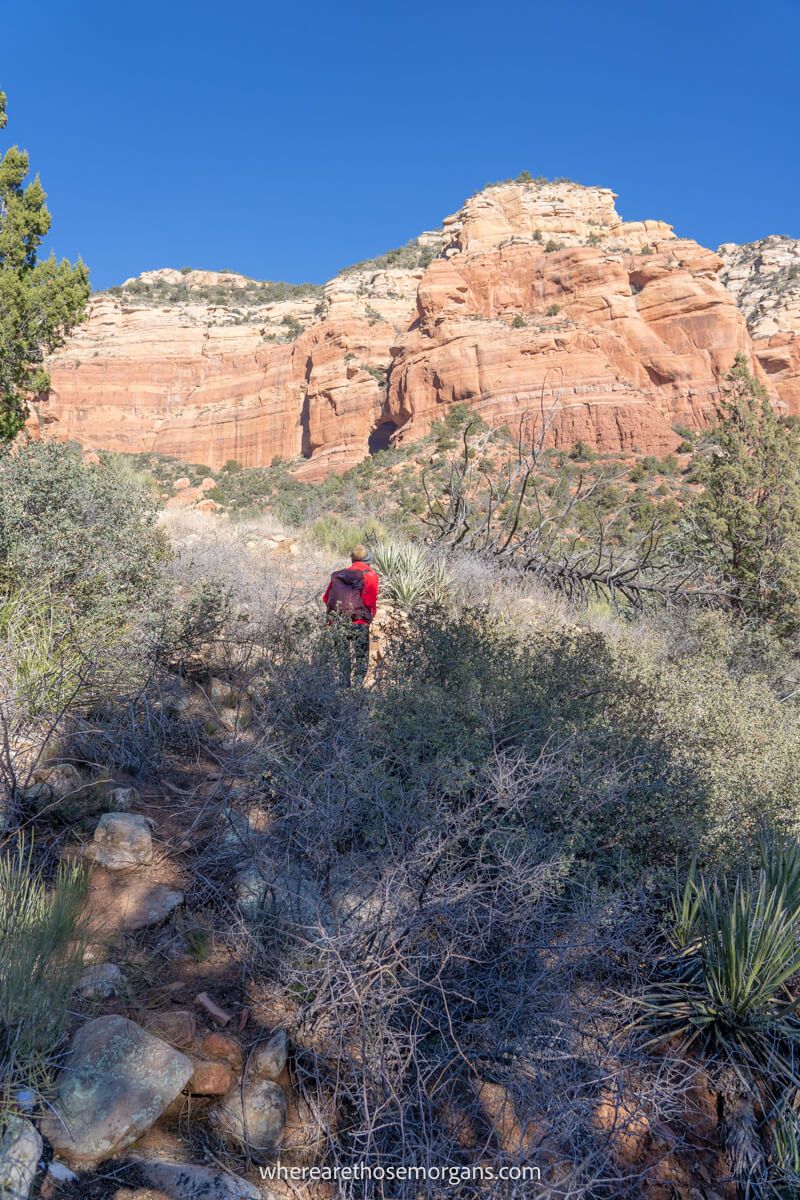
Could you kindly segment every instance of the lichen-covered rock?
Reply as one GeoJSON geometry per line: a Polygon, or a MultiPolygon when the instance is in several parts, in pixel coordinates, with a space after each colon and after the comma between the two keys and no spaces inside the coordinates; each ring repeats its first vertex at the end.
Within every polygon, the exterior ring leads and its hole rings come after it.
{"type": "Polygon", "coordinates": [[[276,1153],[281,1145],[286,1124],[287,1104],[284,1092],[278,1084],[268,1079],[257,1079],[248,1074],[243,1086],[234,1085],[221,1103],[212,1111],[211,1120],[218,1132],[235,1148],[247,1150],[255,1159],[259,1160],[276,1153]]]}
{"type": "Polygon", "coordinates": [[[43,1145],[40,1135],[29,1120],[12,1114],[9,1118],[0,1143],[0,1195],[5,1200],[27,1200],[32,1187],[43,1145]]]}
{"type": "Polygon", "coordinates": [[[263,874],[256,865],[252,863],[243,867],[235,875],[235,890],[238,906],[243,915],[250,919],[256,919],[265,901],[268,891],[268,886],[263,874]]]}
{"type": "Polygon", "coordinates": [[[131,1021],[119,1016],[105,1016],[86,1023],[76,1032],[57,1082],[57,1093],[53,1109],[42,1119],[41,1128],[58,1156],[77,1164],[97,1163],[125,1149],[147,1130],[189,1081],[193,1067],[189,1058],[131,1021]]]}
{"type": "Polygon", "coordinates": [[[121,969],[115,964],[108,961],[89,965],[82,973],[78,981],[77,990],[80,995],[88,999],[104,999],[119,994],[125,986],[125,977],[121,969]]]}
{"type": "Polygon", "coordinates": [[[286,1065],[289,1046],[288,1036],[285,1030],[279,1029],[268,1040],[255,1048],[251,1056],[248,1070],[250,1075],[254,1078],[277,1080],[286,1065]]]}
{"type": "Polygon", "coordinates": [[[129,811],[139,803],[141,798],[138,792],[134,787],[128,786],[118,786],[111,789],[108,801],[109,810],[116,812],[125,812],[129,811]]]}
{"type": "Polygon", "coordinates": [[[159,1161],[135,1160],[139,1173],[151,1186],[157,1188],[172,1200],[267,1200],[267,1194],[238,1176],[222,1171],[194,1165],[159,1161]]]}
{"type": "Polygon", "coordinates": [[[191,1048],[196,1033],[196,1018],[193,1012],[183,1009],[173,1009],[149,1013],[143,1022],[149,1032],[176,1047],[183,1050],[191,1048]]]}
{"type": "Polygon", "coordinates": [[[87,854],[97,862],[111,870],[117,870],[151,863],[153,855],[152,836],[147,820],[141,815],[128,812],[108,812],[102,816],[95,830],[93,841],[87,849],[87,854]]]}
{"type": "Polygon", "coordinates": [[[101,811],[107,804],[112,785],[110,780],[102,775],[91,778],[85,777],[73,764],[66,763],[40,767],[32,773],[30,786],[22,792],[25,802],[38,812],[46,809],[51,817],[66,824],[70,824],[101,811]]]}

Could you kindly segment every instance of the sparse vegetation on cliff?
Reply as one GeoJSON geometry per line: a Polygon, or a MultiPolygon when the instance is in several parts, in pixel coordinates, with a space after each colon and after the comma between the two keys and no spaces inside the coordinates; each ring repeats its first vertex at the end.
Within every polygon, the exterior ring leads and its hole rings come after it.
{"type": "Polygon", "coordinates": [[[396,268],[408,270],[423,269],[429,265],[437,255],[438,249],[434,244],[422,243],[417,239],[412,239],[405,245],[388,251],[384,254],[348,266],[343,269],[342,274],[346,275],[355,272],[389,270],[396,268]]]}
{"type": "Polygon", "coordinates": [[[134,299],[139,303],[154,305],[195,304],[216,305],[248,308],[316,296],[322,289],[316,284],[296,284],[279,281],[246,280],[243,285],[226,285],[224,278],[214,284],[200,285],[157,279],[153,280],[137,279],[123,285],[111,287],[107,292],[116,297],[134,299]]]}

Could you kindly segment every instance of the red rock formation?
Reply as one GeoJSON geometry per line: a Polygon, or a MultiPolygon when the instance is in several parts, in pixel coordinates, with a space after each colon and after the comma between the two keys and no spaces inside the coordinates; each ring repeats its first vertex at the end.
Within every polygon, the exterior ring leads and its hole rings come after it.
{"type": "Polygon", "coordinates": [[[722,281],[734,295],[748,322],[757,357],[774,392],[793,414],[800,413],[800,240],[782,236],[770,236],[757,242],[740,246],[731,244],[721,246],[719,252],[723,260],[722,281]]]}
{"type": "MultiPolygon", "coordinates": [[[[273,300],[240,277],[157,271],[94,300],[88,321],[51,362],[52,392],[37,414],[41,429],[91,447],[128,451],[156,451],[215,468],[232,458],[245,466],[267,465],[276,457],[300,459],[299,471],[309,478],[351,465],[367,455],[370,435],[379,425],[409,439],[422,434],[449,404],[466,401],[492,423],[515,427],[526,414],[546,415],[553,443],[567,446],[580,439],[602,451],[633,450],[661,454],[677,445],[674,424],[701,425],[713,409],[722,379],[738,350],[758,356],[771,389],[792,411],[800,411],[800,356],[793,333],[781,328],[753,344],[733,296],[718,279],[722,258],[690,241],[678,240],[663,222],[621,222],[610,190],[523,182],[487,188],[415,246],[347,271],[317,292],[273,300]]],[[[734,274],[740,292],[745,267],[737,258],[734,274]]]]}
{"type": "Polygon", "coordinates": [[[549,253],[539,245],[513,245],[472,256],[458,256],[432,264],[418,290],[418,323],[397,345],[386,411],[407,433],[423,433],[445,405],[465,401],[491,423],[514,427],[524,412],[548,421],[555,445],[571,444],[580,439],[602,451],[634,450],[661,453],[678,445],[674,424],[700,425],[719,394],[720,381],[738,351],[751,348],[746,326],[732,296],[715,280],[720,263],[717,256],[691,242],[668,240],[646,255],[583,246],[549,253]]]}

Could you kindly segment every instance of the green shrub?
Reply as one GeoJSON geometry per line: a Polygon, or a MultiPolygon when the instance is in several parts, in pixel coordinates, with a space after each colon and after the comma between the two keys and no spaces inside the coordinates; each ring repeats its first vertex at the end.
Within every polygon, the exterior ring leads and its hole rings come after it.
{"type": "Polygon", "coordinates": [[[595,451],[581,440],[579,440],[574,445],[569,454],[570,459],[577,461],[583,461],[590,462],[595,461],[597,456],[595,451]]]}
{"type": "Polygon", "coordinates": [[[85,466],[78,446],[46,441],[22,445],[13,453],[0,456],[0,587],[49,587],[54,593],[73,599],[78,606],[92,603],[108,607],[141,606],[155,585],[167,552],[166,539],[156,523],[157,507],[154,498],[140,483],[122,473],[112,457],[103,455],[99,463],[85,466]]]}
{"type": "Polygon", "coordinates": [[[525,326],[525,322],[523,316],[520,314],[516,314],[513,319],[511,323],[511,327],[515,329],[524,328],[525,326]]]}
{"type": "Polygon", "coordinates": [[[334,514],[317,518],[311,526],[309,531],[312,541],[321,548],[332,551],[341,556],[348,555],[353,546],[359,543],[364,544],[384,535],[384,528],[377,520],[370,518],[360,523],[351,523],[334,514]]]}
{"type": "Polygon", "coordinates": [[[781,423],[770,403],[765,388],[751,372],[746,357],[739,354],[726,379],[717,425],[708,435],[704,453],[697,459],[694,478],[703,490],[693,499],[690,528],[694,551],[715,571],[741,611],[749,617],[769,620],[785,636],[795,636],[800,630],[800,432],[781,423]]]}
{"type": "Polygon", "coordinates": [[[41,871],[34,866],[30,847],[20,841],[16,850],[0,851],[0,1066],[0,1123],[12,1104],[14,1095],[20,1087],[30,1089],[38,1096],[46,1097],[50,1088],[54,1058],[66,1033],[73,993],[82,965],[83,949],[79,914],[85,893],[85,875],[83,869],[59,863],[52,885],[47,886],[41,871]]]}
{"type": "Polygon", "coordinates": [[[554,303],[548,306],[546,310],[546,316],[550,317],[558,315],[560,311],[560,306],[554,303]]]}

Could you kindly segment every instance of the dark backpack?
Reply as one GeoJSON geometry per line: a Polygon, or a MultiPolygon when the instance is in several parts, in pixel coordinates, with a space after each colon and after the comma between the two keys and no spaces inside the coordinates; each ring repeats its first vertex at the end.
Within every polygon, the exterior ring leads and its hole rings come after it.
{"type": "Polygon", "coordinates": [[[364,604],[362,593],[365,579],[365,575],[363,571],[347,567],[332,574],[326,608],[329,613],[338,613],[350,616],[353,620],[357,619],[371,621],[371,614],[364,604]]]}

